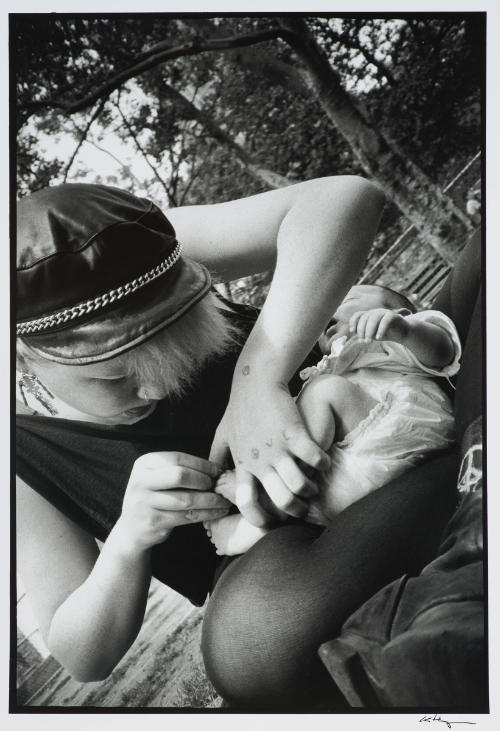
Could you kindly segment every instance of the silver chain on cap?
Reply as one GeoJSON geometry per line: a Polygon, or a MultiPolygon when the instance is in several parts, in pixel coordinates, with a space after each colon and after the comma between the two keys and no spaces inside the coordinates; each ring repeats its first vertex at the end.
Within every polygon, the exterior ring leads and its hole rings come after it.
{"type": "Polygon", "coordinates": [[[20,336],[34,333],[54,327],[104,307],[136,291],[165,273],[172,268],[181,256],[182,245],[178,242],[172,253],[157,266],[135,279],[90,300],[41,318],[16,324],[16,335],[20,336]]]}

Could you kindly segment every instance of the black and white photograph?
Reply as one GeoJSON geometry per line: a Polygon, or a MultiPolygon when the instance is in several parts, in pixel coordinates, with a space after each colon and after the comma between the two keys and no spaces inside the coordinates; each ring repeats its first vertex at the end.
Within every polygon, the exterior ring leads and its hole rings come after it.
{"type": "Polygon", "coordinates": [[[350,10],[332,3],[306,9],[190,8],[88,7],[9,9],[9,68],[12,433],[11,616],[9,714],[34,724],[48,714],[90,715],[101,714],[112,725],[114,714],[166,714],[214,723],[255,714],[254,720],[309,715],[327,725],[391,717],[419,731],[487,723],[494,699],[488,661],[491,657],[487,534],[486,475],[486,320],[496,317],[486,304],[486,88],[488,11],[480,7],[350,10]]]}

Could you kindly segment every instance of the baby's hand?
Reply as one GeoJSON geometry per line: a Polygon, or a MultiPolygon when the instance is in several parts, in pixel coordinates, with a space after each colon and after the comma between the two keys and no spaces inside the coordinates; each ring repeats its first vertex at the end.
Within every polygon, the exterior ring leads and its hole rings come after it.
{"type": "Polygon", "coordinates": [[[349,322],[349,331],[351,335],[356,335],[367,342],[373,340],[390,340],[402,343],[407,336],[409,330],[409,326],[405,317],[396,311],[383,308],[376,308],[369,310],[361,311],[352,315],[349,322]]]}

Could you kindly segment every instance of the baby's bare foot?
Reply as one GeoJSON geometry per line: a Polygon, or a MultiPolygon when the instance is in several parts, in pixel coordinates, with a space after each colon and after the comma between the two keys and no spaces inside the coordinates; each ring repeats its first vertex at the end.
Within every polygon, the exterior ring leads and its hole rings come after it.
{"type": "Polygon", "coordinates": [[[234,470],[228,470],[221,473],[217,480],[215,488],[215,492],[221,495],[234,504],[236,504],[236,474],[234,470]]]}
{"type": "Polygon", "coordinates": [[[248,522],[239,514],[235,514],[214,520],[203,522],[203,524],[211,541],[216,547],[216,553],[219,555],[238,555],[244,553],[256,543],[261,538],[269,532],[269,529],[257,527],[248,522]]]}

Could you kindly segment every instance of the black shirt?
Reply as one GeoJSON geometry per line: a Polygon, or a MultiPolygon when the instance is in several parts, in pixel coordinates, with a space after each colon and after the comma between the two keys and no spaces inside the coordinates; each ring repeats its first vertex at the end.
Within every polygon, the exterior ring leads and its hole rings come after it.
{"type": "MultiPolygon", "coordinates": [[[[179,401],[164,399],[149,417],[132,425],[110,426],[43,416],[16,415],[16,472],[23,480],[68,517],[99,540],[105,540],[120,514],[124,494],[134,462],[142,454],[157,451],[180,451],[207,458],[215,431],[224,413],[228,400],[235,365],[241,346],[209,363],[195,387],[179,401]]],[[[203,604],[213,584],[214,573],[220,560],[200,523],[176,527],[165,542],[152,548],[152,570],[155,577],[199,605],[203,604]]],[[[233,310],[230,316],[240,328],[243,342],[259,314],[256,309],[230,303],[233,310]]],[[[317,362],[321,354],[313,351],[304,366],[317,362]]],[[[300,382],[296,376],[290,385],[292,393],[298,393],[300,382]]]]}

